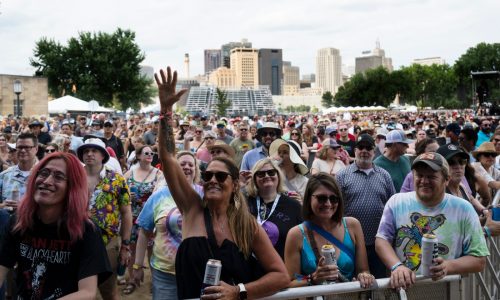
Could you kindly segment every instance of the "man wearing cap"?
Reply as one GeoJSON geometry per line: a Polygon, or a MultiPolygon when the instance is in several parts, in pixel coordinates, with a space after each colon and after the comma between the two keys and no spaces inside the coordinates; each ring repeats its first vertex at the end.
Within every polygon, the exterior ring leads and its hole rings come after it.
{"type": "Polygon", "coordinates": [[[263,145],[245,153],[243,157],[240,169],[242,171],[250,171],[257,161],[261,160],[260,159],[268,157],[269,153],[269,148],[272,142],[276,139],[281,137],[282,131],[280,127],[276,123],[270,122],[265,122],[257,131],[257,140],[263,145]]]}
{"type": "Polygon", "coordinates": [[[404,155],[409,145],[412,141],[408,139],[402,130],[393,130],[387,133],[385,143],[386,149],[385,153],[374,160],[374,164],[386,170],[390,175],[393,181],[396,192],[399,192],[406,176],[410,171],[410,159],[404,155]]]}
{"type": "Polygon", "coordinates": [[[103,135],[102,125],[103,125],[100,121],[96,119],[97,120],[93,120],[91,124],[91,128],[89,134],[100,137],[104,136],[103,135]]]}
{"type": "Polygon", "coordinates": [[[45,132],[42,132],[42,130],[43,124],[36,120],[34,120],[34,121],[30,123],[29,128],[32,134],[37,138],[38,144],[38,150],[37,155],[38,159],[40,159],[44,156],[45,146],[46,145],[51,142],[52,139],[49,133],[45,132]]]}
{"type": "MultiPolygon", "coordinates": [[[[112,269],[116,270],[118,259],[122,265],[126,266],[130,259],[130,251],[129,247],[132,224],[132,216],[130,202],[129,190],[124,177],[104,166],[109,159],[109,155],[105,148],[106,147],[103,141],[97,138],[89,138],[78,148],[77,153],[78,157],[85,165],[85,169],[87,174],[89,195],[89,206],[90,216],[94,223],[100,228],[112,269]]],[[[103,283],[99,287],[100,292],[103,299],[119,299],[116,282],[117,280],[117,274],[115,273],[103,283]]]]}
{"type": "Polygon", "coordinates": [[[486,258],[489,253],[478,217],[470,202],[444,192],[450,177],[450,170],[446,159],[438,153],[426,152],[416,158],[412,165],[414,177],[415,192],[394,194],[386,204],[376,239],[376,249],[378,254],[387,267],[391,270],[391,288],[407,288],[414,284],[416,276],[421,274],[424,267],[421,263],[421,255],[422,239],[425,234],[433,234],[437,239],[437,256],[434,260],[434,265],[430,266],[430,277],[434,280],[442,279],[447,275],[481,272],[485,268],[486,258]]]}
{"type": "Polygon", "coordinates": [[[249,137],[249,126],[241,123],[238,128],[239,136],[231,141],[230,146],[234,149],[235,155],[234,159],[237,166],[240,166],[244,154],[249,151],[255,148],[255,144],[249,137]]]}
{"type": "Polygon", "coordinates": [[[201,124],[203,131],[212,131],[213,127],[212,129],[212,125],[209,124],[208,116],[204,115],[200,117],[201,124]]]}
{"type": "Polygon", "coordinates": [[[226,123],[222,120],[218,122],[216,128],[217,126],[217,140],[220,140],[224,142],[229,145],[233,139],[227,132],[226,129],[226,123]]]}
{"type": "Polygon", "coordinates": [[[124,169],[126,166],[125,157],[123,145],[120,139],[115,136],[114,133],[115,128],[112,120],[106,120],[104,123],[104,130],[103,141],[105,142],[106,146],[112,148],[115,153],[117,158],[120,163],[120,164],[124,169]]]}
{"type": "Polygon", "coordinates": [[[353,217],[359,220],[363,230],[370,271],[377,278],[382,278],[386,277],[386,270],[385,266],[376,254],[375,247],[375,238],[384,207],[389,198],[395,193],[393,182],[388,172],[382,168],[373,164],[373,159],[376,146],[372,137],[367,134],[361,134],[356,141],[355,152],[355,161],[345,169],[339,172],[336,178],[343,195],[345,206],[345,215],[353,217]]]}

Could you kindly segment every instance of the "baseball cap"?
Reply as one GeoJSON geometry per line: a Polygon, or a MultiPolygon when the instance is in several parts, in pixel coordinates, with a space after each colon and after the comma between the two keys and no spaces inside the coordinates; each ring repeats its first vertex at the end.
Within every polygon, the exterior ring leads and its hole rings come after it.
{"type": "Polygon", "coordinates": [[[446,160],[441,154],[432,152],[427,152],[418,156],[414,161],[412,165],[411,169],[415,169],[416,166],[424,164],[428,166],[435,171],[439,171],[444,170],[449,174],[449,165],[446,160]]]}
{"type": "Polygon", "coordinates": [[[437,153],[441,154],[446,160],[450,160],[453,156],[458,155],[463,158],[465,159],[469,159],[469,155],[461,149],[461,148],[454,144],[449,143],[441,146],[438,148],[437,153]]]}
{"type": "Polygon", "coordinates": [[[451,123],[446,126],[446,132],[452,132],[457,136],[461,135],[460,134],[461,129],[458,123],[451,123]]]}
{"type": "Polygon", "coordinates": [[[360,134],[356,140],[356,146],[362,143],[368,144],[372,146],[375,146],[375,142],[372,136],[368,134],[360,134]]]}
{"type": "Polygon", "coordinates": [[[217,125],[215,126],[220,127],[226,127],[226,123],[225,122],[221,120],[222,121],[217,122],[217,125]]]}
{"type": "Polygon", "coordinates": [[[389,132],[388,132],[386,136],[386,144],[399,143],[404,143],[409,144],[413,142],[412,140],[408,139],[407,138],[405,134],[402,130],[393,130],[389,132]]]}
{"type": "Polygon", "coordinates": [[[328,126],[325,131],[327,135],[334,134],[332,133],[337,133],[337,126],[331,125],[333,126],[328,126]]]}
{"type": "Polygon", "coordinates": [[[326,139],[323,143],[323,147],[329,147],[334,149],[338,149],[342,147],[337,143],[336,139],[332,138],[328,138],[330,139],[326,139]]]}

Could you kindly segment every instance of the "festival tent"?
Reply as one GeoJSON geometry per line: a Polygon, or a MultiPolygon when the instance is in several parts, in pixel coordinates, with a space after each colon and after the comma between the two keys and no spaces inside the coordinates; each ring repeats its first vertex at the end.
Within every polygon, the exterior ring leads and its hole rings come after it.
{"type": "Polygon", "coordinates": [[[351,107],[353,106],[349,106],[347,107],[331,107],[324,110],[323,109],[323,114],[335,113],[342,112],[349,112],[368,111],[381,111],[386,110],[388,109],[382,106],[359,106],[351,107]]]}
{"type": "Polygon", "coordinates": [[[48,108],[49,114],[57,114],[71,112],[75,113],[82,112],[114,112],[114,109],[111,109],[99,106],[93,107],[89,102],[67,95],[48,102],[48,108]]]}

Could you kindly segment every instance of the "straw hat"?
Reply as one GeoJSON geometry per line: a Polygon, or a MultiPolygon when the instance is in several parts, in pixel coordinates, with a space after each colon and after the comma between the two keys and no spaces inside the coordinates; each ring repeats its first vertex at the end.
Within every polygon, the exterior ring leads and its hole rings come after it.
{"type": "Polygon", "coordinates": [[[479,155],[482,154],[487,153],[491,153],[498,154],[494,145],[492,142],[485,142],[481,144],[479,148],[473,151],[472,152],[473,157],[477,160],[479,155]]]}

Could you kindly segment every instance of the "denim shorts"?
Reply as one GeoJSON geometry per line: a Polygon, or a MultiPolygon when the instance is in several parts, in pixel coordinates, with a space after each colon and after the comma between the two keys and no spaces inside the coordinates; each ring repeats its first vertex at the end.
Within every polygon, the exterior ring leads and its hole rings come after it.
{"type": "Polygon", "coordinates": [[[176,278],[175,275],[168,273],[152,268],[151,267],[152,277],[152,300],[174,299],[178,299],[177,292],[176,278]]]}

